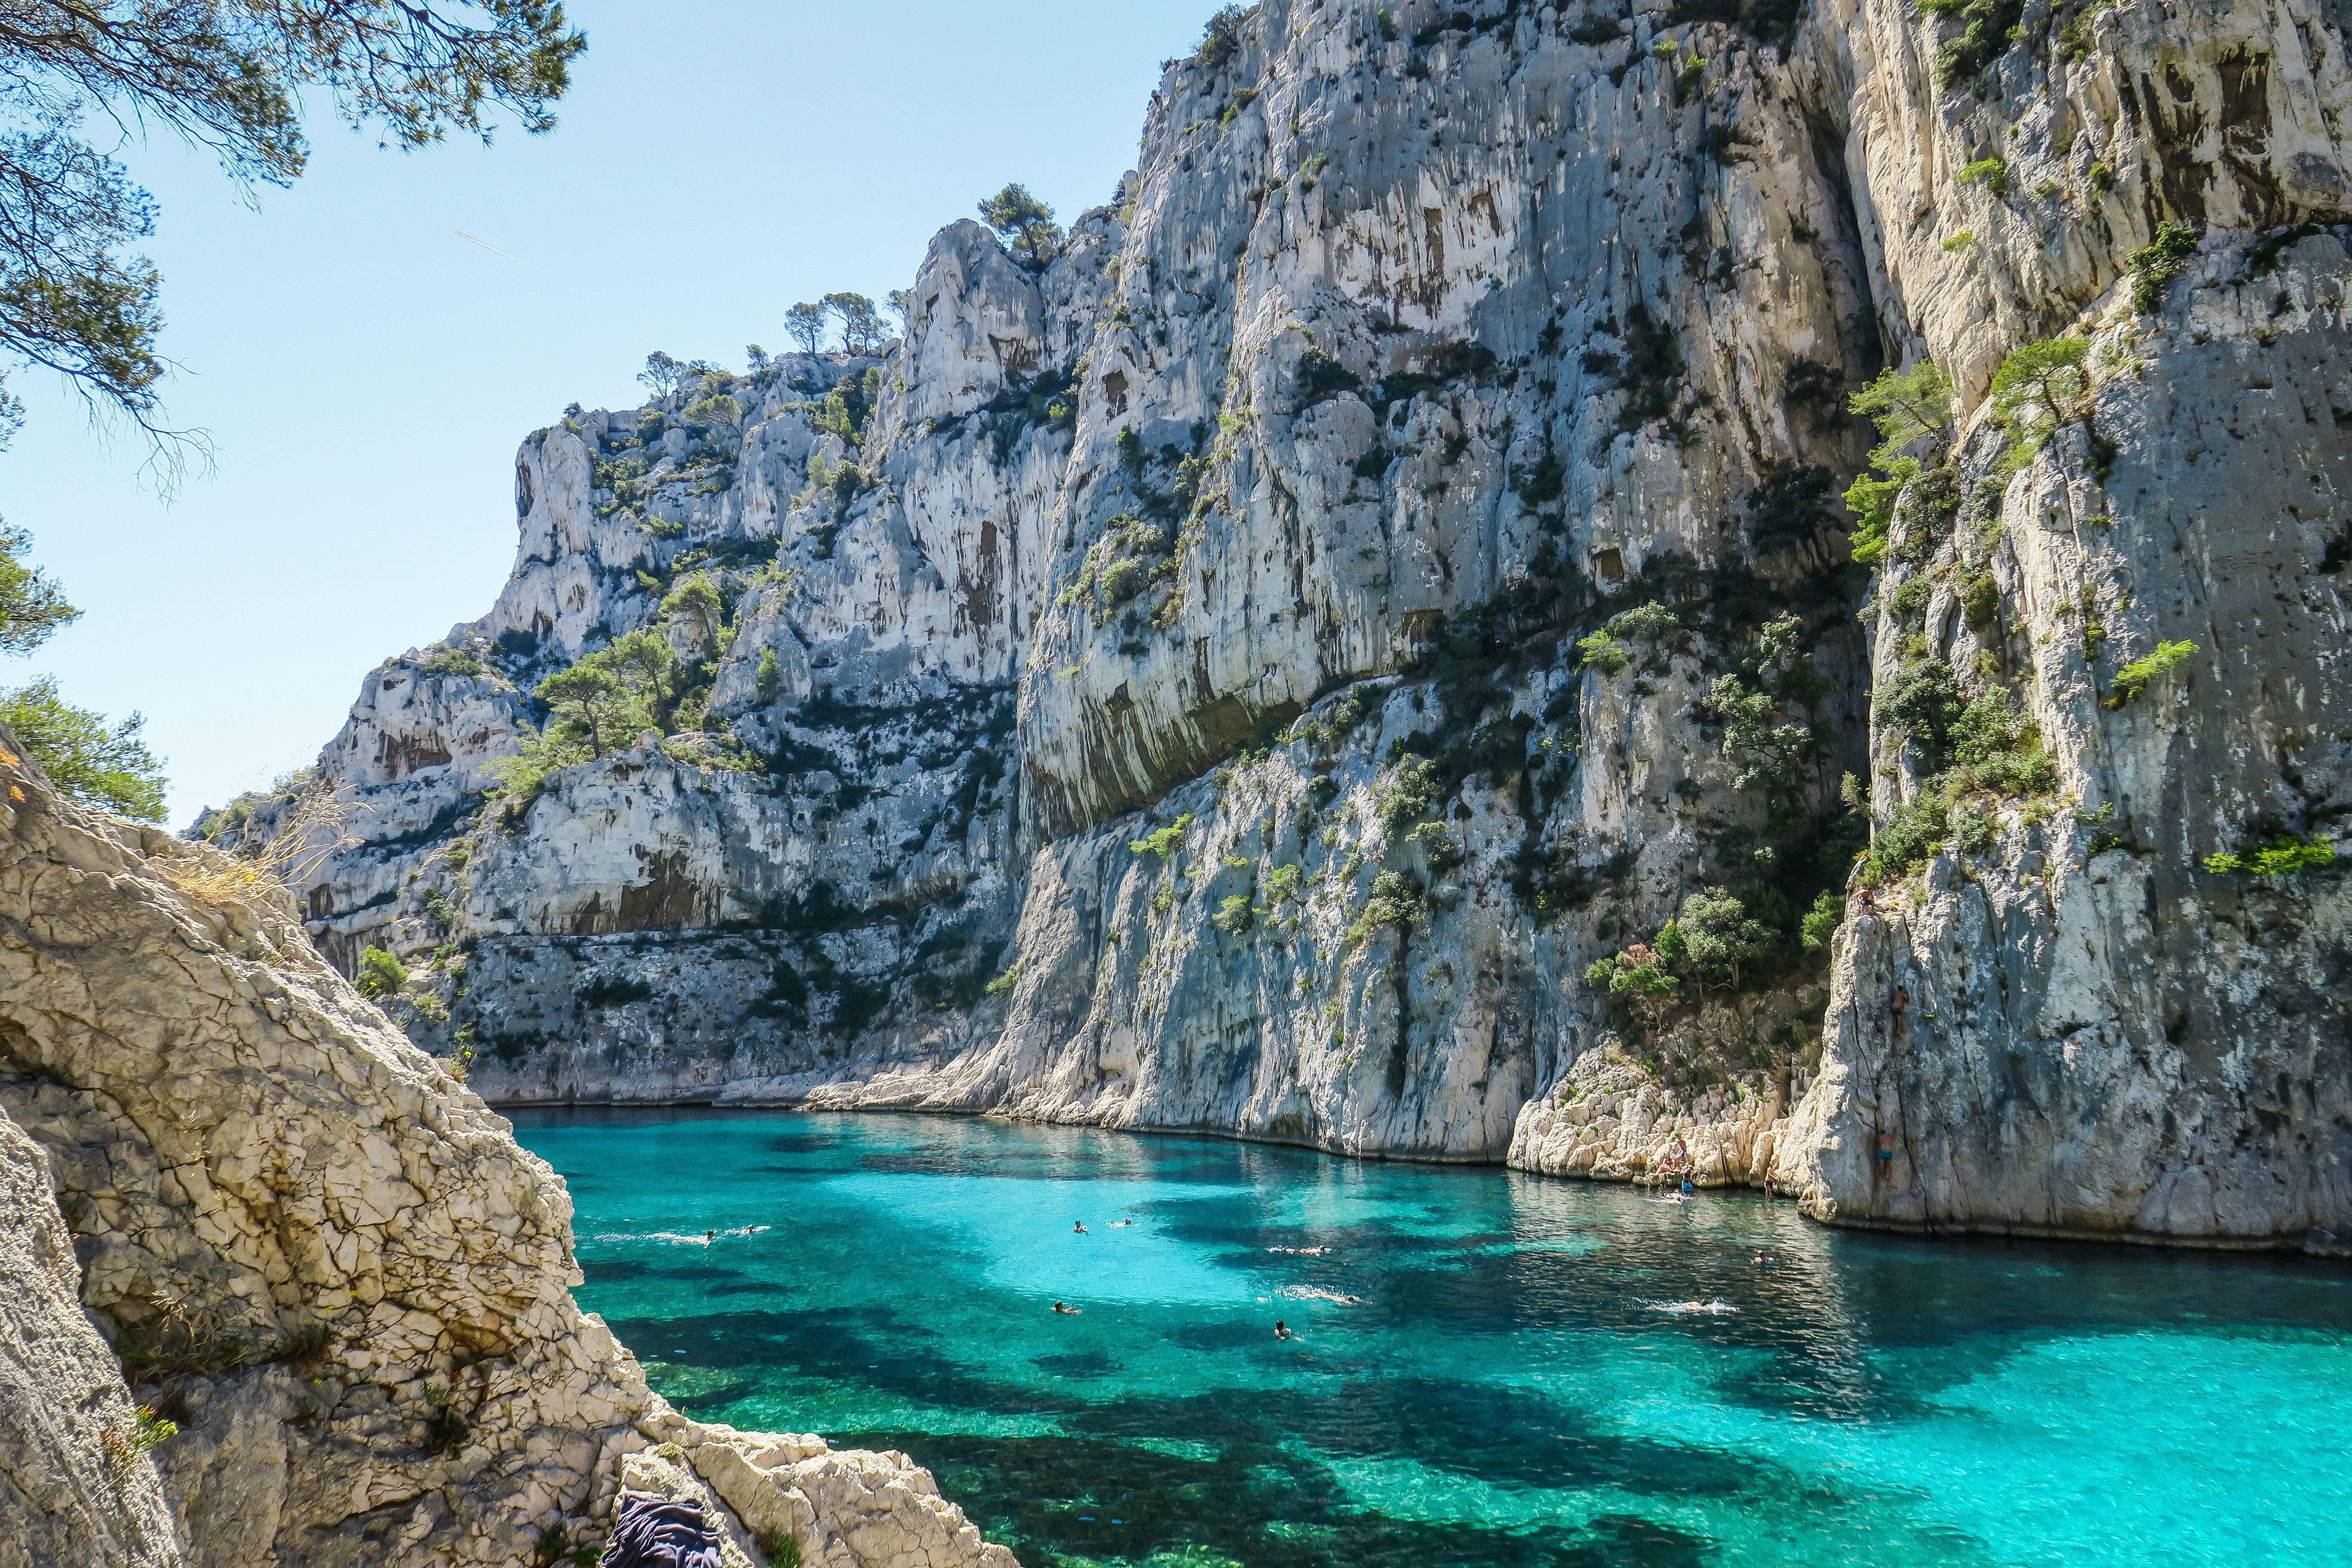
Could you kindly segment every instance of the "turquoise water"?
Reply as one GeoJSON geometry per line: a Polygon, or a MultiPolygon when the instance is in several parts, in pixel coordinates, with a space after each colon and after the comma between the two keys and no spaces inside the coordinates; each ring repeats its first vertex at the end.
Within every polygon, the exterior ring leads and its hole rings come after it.
{"type": "Polygon", "coordinates": [[[1644,1568],[1648,1565],[2305,1564],[2352,1561],[2352,1471],[2343,1432],[2352,1389],[2352,1270],[2300,1260],[1991,1242],[1938,1244],[1822,1230],[1755,1197],[1705,1194],[1677,1206],[1622,1188],[1468,1169],[1354,1163],[1261,1146],[905,1116],[583,1111],[520,1114],[520,1137],[569,1179],[588,1307],[606,1317],[671,1401],[700,1418],[907,1451],[1024,1564],[1644,1568]]]}

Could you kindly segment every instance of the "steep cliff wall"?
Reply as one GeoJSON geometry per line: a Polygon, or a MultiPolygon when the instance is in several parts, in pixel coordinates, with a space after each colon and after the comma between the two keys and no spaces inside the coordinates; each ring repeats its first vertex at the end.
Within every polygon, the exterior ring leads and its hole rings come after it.
{"type": "Polygon", "coordinates": [[[793,1535],[809,1561],[852,1565],[905,1562],[1007,1566],[903,1456],[830,1455],[822,1441],[704,1428],[668,1411],[601,1322],[575,1308],[569,1198],[551,1170],[516,1146],[508,1125],[403,1037],[315,953],[280,891],[250,884],[222,857],[152,831],[89,816],[58,797],[0,733],[0,1168],[11,1219],[0,1254],[0,1416],[10,1435],[0,1469],[0,1552],[35,1563],[547,1563],[600,1542],[619,1489],[669,1490],[624,1463],[667,1442],[675,1486],[708,1483],[731,1525],[793,1535]]]}
{"type": "Polygon", "coordinates": [[[2070,416],[2041,443],[1964,418],[1949,460],[1957,505],[1907,497],[1874,600],[1874,676],[1881,697],[1948,668],[1951,704],[2007,691],[2055,762],[2062,808],[1971,785],[1920,704],[1882,700],[1873,738],[1872,801],[1889,828],[1950,816],[1902,895],[1859,907],[1841,940],[1822,1083],[1792,1128],[1784,1177],[1840,1221],[2330,1247],[2352,1214],[2352,1035],[2347,1028],[2347,898],[2333,874],[2209,869],[2211,859],[2291,839],[2326,850],[2346,837],[2352,689],[2343,665],[2347,470],[2346,108],[2352,105],[2340,16],[2291,6],[2197,5],[2084,12],[2077,56],[2018,47],[1986,67],[1981,100],[1937,91],[1899,13],[1864,5],[1828,36],[1826,72],[1853,83],[1851,163],[1865,170],[1885,235],[1881,254],[1928,350],[1968,386],[2023,343],[2074,333],[2089,342],[2070,416]],[[2118,265],[2169,220],[2204,231],[2194,255],[2143,283],[2118,265]],[[1937,184],[1952,158],[2003,157],[2007,190],[1937,184]],[[1934,110],[1943,169],[1885,132],[1934,110]],[[2143,686],[2132,666],[2168,644],[2194,648],[2143,686]],[[1979,241],[1952,252],[1926,243],[1965,223],[1979,241]]]}
{"type": "Polygon", "coordinates": [[[677,1100],[978,1109],[1580,1173],[1783,1182],[1836,1219],[2301,1241],[2347,1221],[2339,886],[2206,871],[2209,856],[2337,823],[2336,504],[2345,37],[2334,13],[2261,5],[1712,7],[1267,4],[1162,78],[1133,175],[1034,268],[970,221],[941,232],[909,293],[905,336],[874,357],[792,355],[738,376],[706,369],[639,411],[573,415],[522,448],[519,565],[490,616],[375,672],[315,785],[371,808],[310,890],[310,927],[347,969],[373,944],[415,967],[396,1008],[494,1100],[677,1100]],[[654,631],[687,669],[655,731],[486,796],[496,766],[550,721],[534,684],[634,631],[654,631]],[[1868,447],[1843,398],[1884,366],[1933,359],[1958,393],[1873,572],[1853,563],[1843,490],[1868,447]],[[2063,406],[1996,421],[1990,386],[2016,349],[2087,332],[2063,406]],[[2129,662],[2185,639],[2198,654],[2112,707],[2129,662]],[[719,589],[715,610],[678,596],[698,572],[719,589]]]}

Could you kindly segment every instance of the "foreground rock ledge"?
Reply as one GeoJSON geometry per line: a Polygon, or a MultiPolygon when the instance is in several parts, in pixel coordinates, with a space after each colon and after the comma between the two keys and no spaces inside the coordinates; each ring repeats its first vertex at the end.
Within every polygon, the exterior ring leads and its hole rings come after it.
{"type": "Polygon", "coordinates": [[[281,893],[236,882],[228,861],[161,834],[92,816],[60,799],[0,729],[0,1191],[9,1223],[0,1229],[0,1564],[528,1564],[557,1529],[572,1548],[600,1544],[621,1489],[702,1498],[720,1521],[730,1567],[765,1563],[758,1542],[789,1536],[810,1564],[1013,1568],[906,1455],[831,1451],[818,1436],[740,1433],[689,1421],[666,1405],[600,1319],[578,1310],[569,1197],[550,1167],[516,1144],[509,1125],[408,1041],[318,956],[281,893]],[[144,1449],[135,1404],[176,1420],[178,1435],[144,1449]],[[273,1361],[270,1352],[317,1326],[326,1333],[314,1356],[273,1361]],[[171,1374],[125,1387],[116,1354],[171,1374]]]}

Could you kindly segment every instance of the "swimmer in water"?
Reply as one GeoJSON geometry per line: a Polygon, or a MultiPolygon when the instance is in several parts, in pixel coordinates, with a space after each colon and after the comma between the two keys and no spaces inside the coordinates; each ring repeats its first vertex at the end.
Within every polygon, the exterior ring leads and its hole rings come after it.
{"type": "Polygon", "coordinates": [[[1287,1329],[1284,1321],[1277,1319],[1275,1328],[1275,1337],[1279,1341],[1292,1341],[1297,1337],[1287,1329]]]}
{"type": "Polygon", "coordinates": [[[1074,1221],[1074,1232],[1079,1234],[1087,1234],[1087,1228],[1081,1221],[1074,1221]]]}
{"type": "Polygon", "coordinates": [[[1078,1315],[1082,1310],[1069,1307],[1059,1300],[1055,1300],[1052,1310],[1057,1314],[1071,1315],[1078,1315]]]}
{"type": "Polygon", "coordinates": [[[705,1241],[707,1246],[715,1238],[718,1233],[715,1229],[706,1230],[705,1241]]]}

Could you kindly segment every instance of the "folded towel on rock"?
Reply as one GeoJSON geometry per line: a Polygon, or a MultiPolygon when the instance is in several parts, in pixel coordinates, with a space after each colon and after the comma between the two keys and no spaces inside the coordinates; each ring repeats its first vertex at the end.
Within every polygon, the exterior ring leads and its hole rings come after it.
{"type": "Polygon", "coordinates": [[[616,1522],[599,1568],[722,1568],[717,1531],[707,1522],[700,1501],[624,1494],[619,1505],[616,1522]]]}

